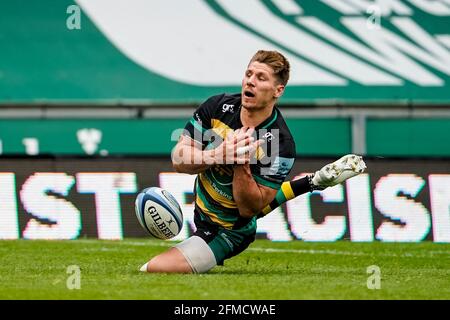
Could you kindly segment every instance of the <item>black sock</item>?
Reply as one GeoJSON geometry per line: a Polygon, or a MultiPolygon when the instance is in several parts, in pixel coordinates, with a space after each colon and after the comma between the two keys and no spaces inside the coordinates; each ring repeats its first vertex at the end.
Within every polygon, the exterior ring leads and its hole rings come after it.
{"type": "Polygon", "coordinates": [[[267,206],[263,210],[257,217],[260,218],[272,211],[286,202],[302,194],[308,193],[318,189],[319,188],[312,183],[312,179],[315,175],[313,174],[296,180],[284,182],[282,186],[278,192],[274,200],[267,206]]]}

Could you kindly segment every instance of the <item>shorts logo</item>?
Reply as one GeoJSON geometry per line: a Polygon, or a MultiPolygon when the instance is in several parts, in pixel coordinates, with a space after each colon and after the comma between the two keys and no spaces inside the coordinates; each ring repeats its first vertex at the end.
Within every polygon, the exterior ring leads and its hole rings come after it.
{"type": "Polygon", "coordinates": [[[223,238],[230,248],[231,249],[235,248],[234,247],[233,243],[230,240],[226,234],[222,233],[219,235],[223,238]]]}

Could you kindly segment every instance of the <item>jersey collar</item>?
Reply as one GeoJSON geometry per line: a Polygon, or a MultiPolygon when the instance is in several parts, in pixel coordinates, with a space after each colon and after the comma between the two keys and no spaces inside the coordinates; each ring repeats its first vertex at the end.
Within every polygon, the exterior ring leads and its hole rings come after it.
{"type": "MultiPolygon", "coordinates": [[[[276,107],[274,105],[271,115],[267,118],[255,128],[256,130],[261,129],[266,129],[275,122],[278,116],[278,111],[276,107]]],[[[241,121],[240,115],[242,108],[242,103],[239,108],[238,116],[239,126],[242,127],[243,125],[241,121]]]]}

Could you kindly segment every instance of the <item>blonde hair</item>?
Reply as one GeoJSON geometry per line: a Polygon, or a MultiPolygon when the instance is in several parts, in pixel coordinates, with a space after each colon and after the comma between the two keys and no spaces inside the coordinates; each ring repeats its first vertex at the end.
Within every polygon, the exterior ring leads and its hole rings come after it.
{"type": "Polygon", "coordinates": [[[258,50],[251,59],[250,62],[251,63],[256,61],[257,62],[263,63],[269,66],[273,69],[275,75],[279,83],[285,85],[288,83],[290,72],[290,64],[286,57],[277,51],[258,50]]]}

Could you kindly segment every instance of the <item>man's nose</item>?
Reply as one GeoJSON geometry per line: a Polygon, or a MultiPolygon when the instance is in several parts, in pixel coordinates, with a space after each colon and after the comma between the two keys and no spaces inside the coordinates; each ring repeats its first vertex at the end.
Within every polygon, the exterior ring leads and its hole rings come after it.
{"type": "Polygon", "coordinates": [[[252,86],[254,86],[254,78],[255,76],[253,75],[247,78],[247,85],[252,86]]]}

